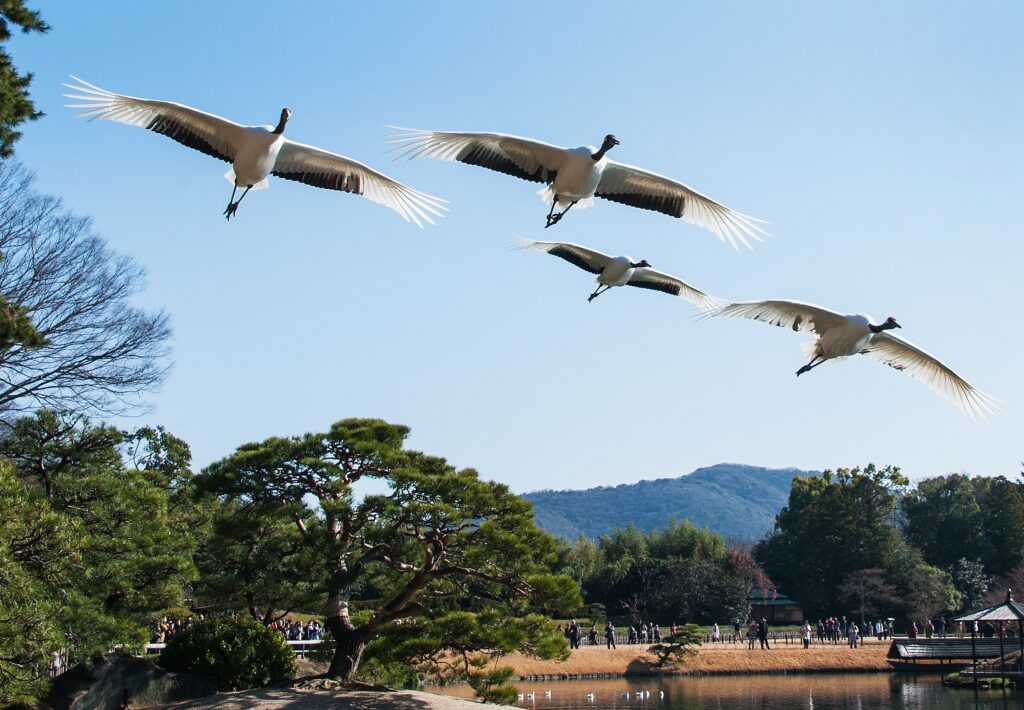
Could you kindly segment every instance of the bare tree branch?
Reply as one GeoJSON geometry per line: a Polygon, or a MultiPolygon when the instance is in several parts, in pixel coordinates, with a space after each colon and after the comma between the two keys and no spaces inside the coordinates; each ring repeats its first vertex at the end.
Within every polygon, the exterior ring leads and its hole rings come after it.
{"type": "Polygon", "coordinates": [[[42,348],[27,348],[18,344],[0,353],[0,411],[20,413],[41,407],[113,414],[140,409],[139,395],[158,386],[167,377],[170,330],[165,312],[148,313],[130,304],[144,286],[144,272],[131,258],[114,253],[91,229],[90,221],[67,213],[58,199],[33,192],[33,176],[16,162],[7,161],[0,164],[0,295],[24,308],[36,330],[49,344],[42,348]]]}

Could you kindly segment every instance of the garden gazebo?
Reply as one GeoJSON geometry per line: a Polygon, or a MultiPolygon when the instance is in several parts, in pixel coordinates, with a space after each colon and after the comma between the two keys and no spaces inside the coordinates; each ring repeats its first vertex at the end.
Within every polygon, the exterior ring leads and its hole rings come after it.
{"type": "MultiPolygon", "coordinates": [[[[972,644],[973,648],[980,622],[991,622],[997,624],[1000,646],[1000,669],[1005,671],[1005,650],[1004,646],[1005,628],[1005,623],[1016,621],[1018,644],[1020,653],[1018,659],[1018,672],[1024,672],[1024,606],[1014,601],[1012,597],[1012,590],[1007,590],[1005,601],[995,605],[954,617],[953,621],[966,622],[970,623],[972,644]]],[[[977,670],[977,657],[975,652],[973,661],[977,670]]]]}

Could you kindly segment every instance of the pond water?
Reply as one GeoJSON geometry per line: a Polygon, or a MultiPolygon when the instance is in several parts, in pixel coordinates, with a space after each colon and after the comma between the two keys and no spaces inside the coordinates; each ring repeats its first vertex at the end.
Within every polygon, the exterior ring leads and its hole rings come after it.
{"type": "MultiPolygon", "coordinates": [[[[687,676],[526,682],[516,684],[525,697],[516,704],[528,710],[545,710],[559,708],[614,708],[622,710],[731,710],[739,708],[829,710],[869,710],[886,708],[934,710],[1003,709],[1024,710],[1024,689],[975,690],[944,687],[938,675],[859,674],[802,674],[798,675],[687,676]]],[[[466,685],[439,688],[431,686],[430,692],[470,697],[474,694],[466,685]]]]}

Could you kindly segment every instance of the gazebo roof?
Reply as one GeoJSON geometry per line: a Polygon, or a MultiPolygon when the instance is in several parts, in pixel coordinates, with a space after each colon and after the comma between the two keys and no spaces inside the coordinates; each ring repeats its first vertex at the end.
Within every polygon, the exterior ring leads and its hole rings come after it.
{"type": "Polygon", "coordinates": [[[1002,603],[954,617],[953,621],[1024,621],[1024,605],[1015,602],[1012,598],[1012,593],[1008,589],[1006,599],[1002,603]]]}

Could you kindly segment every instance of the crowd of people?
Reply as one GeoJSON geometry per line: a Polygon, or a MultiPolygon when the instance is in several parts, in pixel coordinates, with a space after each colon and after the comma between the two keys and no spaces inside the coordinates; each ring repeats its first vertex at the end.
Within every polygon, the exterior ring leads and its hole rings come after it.
{"type": "Polygon", "coordinates": [[[293,641],[316,641],[321,640],[323,633],[323,626],[319,621],[312,619],[305,624],[300,620],[290,620],[285,618],[271,624],[270,628],[280,631],[285,636],[286,640],[293,641]]]}
{"type": "MultiPolygon", "coordinates": [[[[627,644],[643,644],[660,643],[662,639],[662,633],[659,625],[648,622],[637,621],[636,623],[629,626],[624,639],[627,644]]],[[[571,648],[575,649],[580,647],[584,634],[582,627],[576,620],[572,620],[564,627],[559,624],[556,630],[568,640],[571,648]]],[[[617,633],[615,628],[609,620],[605,625],[603,635],[607,648],[616,648],[617,633]]],[[[589,645],[599,645],[601,634],[599,633],[595,622],[586,634],[589,645]]],[[[677,632],[674,623],[669,631],[673,635],[677,632]]]]}
{"type": "MultiPolygon", "coordinates": [[[[866,621],[860,624],[843,616],[839,617],[832,616],[824,620],[819,619],[817,623],[816,636],[818,643],[823,644],[829,643],[836,644],[850,641],[851,636],[855,636],[862,641],[864,637],[873,635],[879,640],[891,638],[893,631],[893,620],[878,620],[874,622],[866,621]]],[[[810,623],[805,622],[805,626],[810,623]]]]}
{"type": "MultiPolygon", "coordinates": [[[[150,643],[166,643],[177,634],[190,628],[196,623],[208,617],[201,614],[189,615],[179,618],[161,617],[150,623],[150,643]]],[[[285,618],[271,623],[268,627],[282,633],[286,640],[293,641],[321,640],[324,627],[318,620],[312,619],[305,623],[299,620],[285,618]]],[[[212,616],[235,616],[234,612],[226,614],[215,614],[212,616]]]]}
{"type": "MultiPolygon", "coordinates": [[[[819,645],[846,643],[852,648],[863,645],[865,637],[873,636],[880,641],[893,637],[893,621],[889,619],[858,623],[843,616],[832,616],[813,624],[806,619],[797,634],[805,649],[816,641],[819,645]]],[[[661,629],[656,623],[638,621],[628,626],[624,635],[620,636],[610,620],[606,622],[602,633],[594,623],[586,633],[575,619],[564,626],[558,625],[557,630],[566,637],[572,649],[579,648],[585,636],[589,645],[597,645],[603,642],[609,649],[616,648],[617,641],[632,645],[661,643],[663,637],[661,629]]],[[[288,641],[317,641],[323,639],[324,625],[314,618],[306,621],[284,618],[270,624],[270,628],[279,631],[288,641]]],[[[188,629],[205,617],[202,613],[178,618],[162,617],[151,622],[151,643],[166,643],[176,634],[188,629]]],[[[754,649],[759,643],[760,649],[771,650],[768,620],[751,618],[748,623],[745,637],[748,649],[754,649]]],[[[912,640],[922,634],[928,638],[947,636],[947,622],[943,617],[934,622],[928,619],[919,627],[916,622],[911,622],[906,635],[912,640]]],[[[733,619],[733,634],[727,639],[716,622],[704,640],[711,643],[742,642],[740,619],[733,619]]],[[[979,635],[990,637],[994,635],[994,626],[989,623],[987,628],[979,629],[979,635]]],[[[952,631],[959,636],[964,636],[963,623],[952,631]]],[[[677,629],[676,624],[669,626],[669,636],[675,636],[677,629]]]]}
{"type": "Polygon", "coordinates": [[[188,615],[187,617],[174,619],[164,616],[157,619],[150,624],[150,643],[166,643],[176,634],[192,627],[196,621],[204,619],[202,614],[196,616],[188,615]]]}

